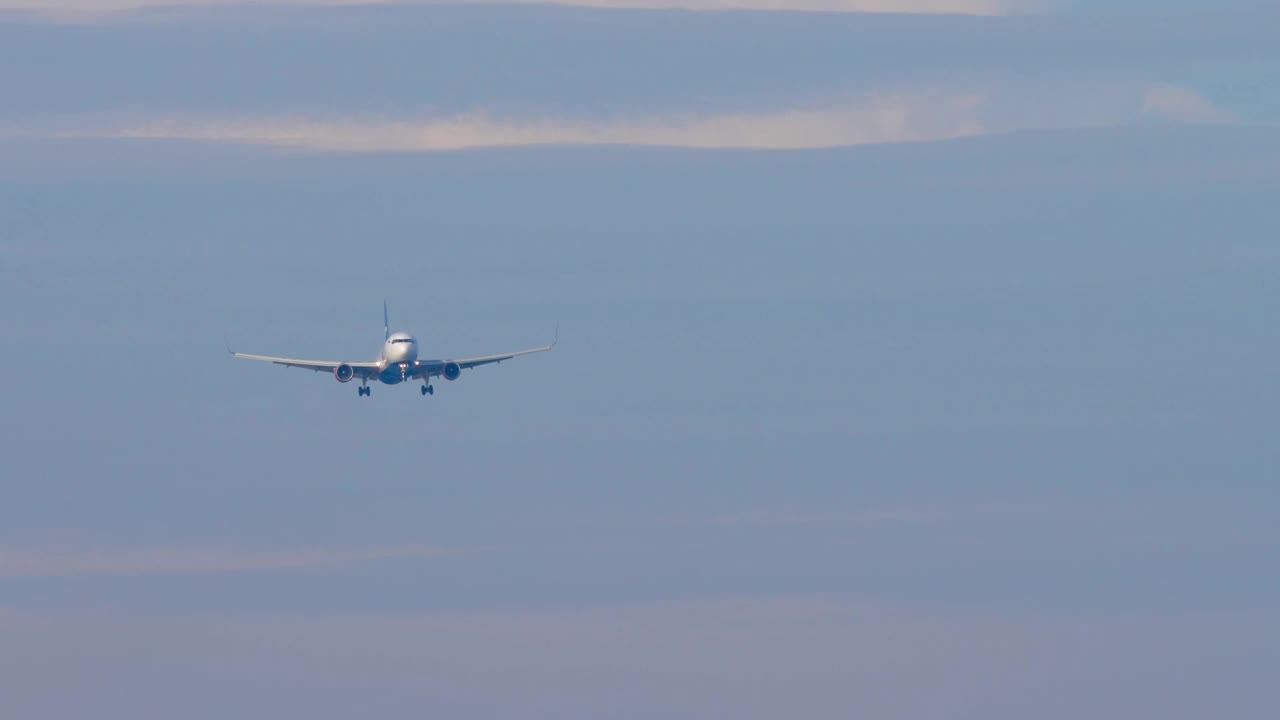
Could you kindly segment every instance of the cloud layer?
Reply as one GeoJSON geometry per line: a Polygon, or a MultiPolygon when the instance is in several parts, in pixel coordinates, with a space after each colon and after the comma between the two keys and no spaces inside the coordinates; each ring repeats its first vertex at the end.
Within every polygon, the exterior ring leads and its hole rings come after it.
{"type": "Polygon", "coordinates": [[[198,702],[200,717],[396,717],[425,715],[649,718],[932,717],[943,707],[951,717],[1064,719],[1093,716],[1200,718],[1224,711],[1232,717],[1255,717],[1270,704],[1277,629],[1256,615],[1101,617],[992,616],[900,610],[817,598],[783,597],[592,609],[437,612],[396,615],[340,614],[144,614],[0,610],[0,671],[6,679],[6,706],[14,717],[186,717],[198,702]]]}
{"type": "Polygon", "coordinates": [[[117,138],[194,140],[288,147],[331,152],[404,152],[461,150],[470,148],[539,145],[627,145],[707,148],[796,149],[947,139],[981,134],[985,130],[978,116],[982,98],[975,94],[918,94],[878,97],[859,104],[810,109],[700,115],[624,118],[599,120],[558,117],[512,120],[495,118],[483,113],[422,120],[368,118],[250,117],[205,118],[179,117],[132,121],[78,120],[57,130],[10,130],[0,133],[10,137],[117,138]]]}
{"type": "Polygon", "coordinates": [[[1028,115],[1009,105],[1009,99],[977,90],[899,90],[870,95],[857,102],[835,103],[813,107],[739,112],[592,117],[565,113],[503,118],[483,111],[421,118],[369,116],[269,114],[259,115],[166,115],[154,117],[79,116],[0,129],[0,138],[185,140],[291,148],[311,151],[364,153],[453,151],[477,148],[562,145],[617,145],[717,149],[813,149],[889,143],[934,141],[1029,129],[1130,125],[1154,118],[1170,122],[1197,124],[1235,122],[1235,118],[1192,89],[1178,86],[1157,86],[1114,93],[1089,109],[1063,106],[1052,112],[1028,115]]]}
{"type": "MultiPolygon", "coordinates": [[[[680,9],[696,11],[741,10],[801,12],[938,14],[954,14],[994,16],[1036,11],[1041,6],[1034,0],[502,0],[508,4],[551,4],[613,9],[680,9]]],[[[337,6],[372,5],[492,4],[491,0],[273,0],[255,3],[250,0],[0,0],[0,9],[36,10],[54,13],[101,13],[141,9],[151,7],[199,7],[261,5],[337,6]]]]}
{"type": "Polygon", "coordinates": [[[1143,98],[1142,109],[1145,114],[1177,122],[1204,124],[1218,124],[1234,122],[1236,119],[1232,114],[1217,107],[1209,100],[1193,89],[1175,86],[1161,86],[1148,89],[1143,98]]]}
{"type": "Polygon", "coordinates": [[[422,559],[439,555],[441,550],[423,546],[401,546],[351,550],[313,549],[266,551],[235,549],[138,549],[117,550],[0,549],[0,579],[48,577],[168,575],[175,574],[204,574],[258,571],[304,570],[353,565],[386,560],[422,559]]]}

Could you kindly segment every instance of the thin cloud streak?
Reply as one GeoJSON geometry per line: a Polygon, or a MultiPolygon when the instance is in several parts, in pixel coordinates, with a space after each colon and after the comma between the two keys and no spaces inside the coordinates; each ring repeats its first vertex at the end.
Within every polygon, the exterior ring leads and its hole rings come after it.
{"type": "Polygon", "coordinates": [[[424,559],[440,555],[443,551],[430,546],[403,546],[360,549],[309,549],[274,551],[234,549],[131,549],[91,550],[37,549],[0,549],[0,579],[100,576],[127,576],[230,573],[260,571],[295,571],[354,565],[390,560],[424,559]]]}
{"type": "Polygon", "coordinates": [[[1236,122],[1237,118],[1232,114],[1217,107],[1209,100],[1198,92],[1190,88],[1175,86],[1161,86],[1148,89],[1143,97],[1142,110],[1144,114],[1178,122],[1206,124],[1222,124],[1236,122]]]}
{"type": "Polygon", "coordinates": [[[982,134],[985,130],[979,119],[980,96],[971,94],[883,98],[860,105],[822,109],[596,121],[565,118],[502,120],[479,114],[416,121],[360,118],[236,117],[208,119],[185,117],[104,123],[52,130],[11,129],[0,134],[17,137],[171,139],[287,147],[326,152],[416,152],[461,150],[474,148],[541,145],[626,145],[700,148],[801,149],[948,139],[982,134]]]}
{"type": "MultiPolygon", "coordinates": [[[[1039,12],[1044,6],[1037,0],[502,0],[503,4],[576,6],[606,9],[637,9],[707,11],[740,10],[789,12],[938,14],[998,16],[1039,12]]],[[[255,5],[335,7],[341,6],[388,5],[463,5],[494,4],[493,0],[264,0],[257,2],[250,0],[0,0],[0,10],[38,11],[52,15],[95,15],[150,8],[197,7],[239,7],[255,5]]]]}
{"type": "Polygon", "coordinates": [[[1110,717],[1118,706],[1126,717],[1196,718],[1216,715],[1229,696],[1231,717],[1266,717],[1249,709],[1271,707],[1277,627],[1265,613],[1132,614],[940,611],[820,597],[782,596],[623,606],[414,612],[264,613],[0,609],[0,633],[9,652],[0,652],[10,717],[59,717],[89,714],[74,709],[106,707],[105,716],[164,717],[187,714],[196,695],[209,717],[259,717],[267,707],[276,715],[316,718],[430,716],[486,717],[535,714],[558,717],[869,717],[890,720],[936,716],[943,707],[954,717],[1110,717]],[[133,693],[103,693],[103,688],[160,687],[142,700],[157,713],[139,715],[133,693]],[[213,676],[221,692],[207,693],[213,676]],[[1056,705],[1045,713],[1047,691],[1056,705]]]}
{"type": "Polygon", "coordinates": [[[942,516],[938,511],[914,508],[898,508],[849,513],[828,513],[781,510],[764,510],[717,516],[711,519],[711,525],[723,527],[786,529],[856,529],[863,530],[902,527],[915,527],[936,523],[942,516]]]}

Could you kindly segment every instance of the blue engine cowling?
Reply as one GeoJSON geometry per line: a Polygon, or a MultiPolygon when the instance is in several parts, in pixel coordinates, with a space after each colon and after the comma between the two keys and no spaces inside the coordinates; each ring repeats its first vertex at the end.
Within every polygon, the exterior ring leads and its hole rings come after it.
{"type": "Polygon", "coordinates": [[[460,376],[462,369],[456,362],[447,362],[442,369],[442,374],[445,379],[451,381],[457,380],[460,376]]]}
{"type": "Polygon", "coordinates": [[[337,381],[341,383],[346,383],[352,380],[354,376],[354,370],[349,364],[343,363],[334,368],[334,376],[337,381]]]}

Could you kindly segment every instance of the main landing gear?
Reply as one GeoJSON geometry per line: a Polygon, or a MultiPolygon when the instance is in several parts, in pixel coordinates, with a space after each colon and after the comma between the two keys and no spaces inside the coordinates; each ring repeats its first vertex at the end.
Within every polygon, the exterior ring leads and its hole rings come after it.
{"type": "Polygon", "coordinates": [[[370,396],[371,392],[371,388],[366,386],[358,387],[358,396],[370,396]]]}
{"type": "Polygon", "coordinates": [[[421,387],[421,394],[425,396],[429,394],[434,396],[434,387],[428,384],[421,387]]]}

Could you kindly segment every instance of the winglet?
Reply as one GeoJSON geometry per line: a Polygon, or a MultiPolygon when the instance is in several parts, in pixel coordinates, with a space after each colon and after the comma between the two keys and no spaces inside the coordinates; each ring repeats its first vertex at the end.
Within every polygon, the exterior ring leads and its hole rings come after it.
{"type": "Polygon", "coordinates": [[[229,339],[224,338],[226,345],[227,352],[232,355],[236,355],[230,344],[229,339]]]}
{"type": "Polygon", "coordinates": [[[553,338],[553,342],[550,344],[553,349],[558,343],[558,337],[559,323],[557,323],[555,327],[553,338]]]}
{"type": "Polygon", "coordinates": [[[388,340],[390,335],[389,328],[389,323],[387,307],[387,303],[384,298],[384,341],[388,340]]]}

